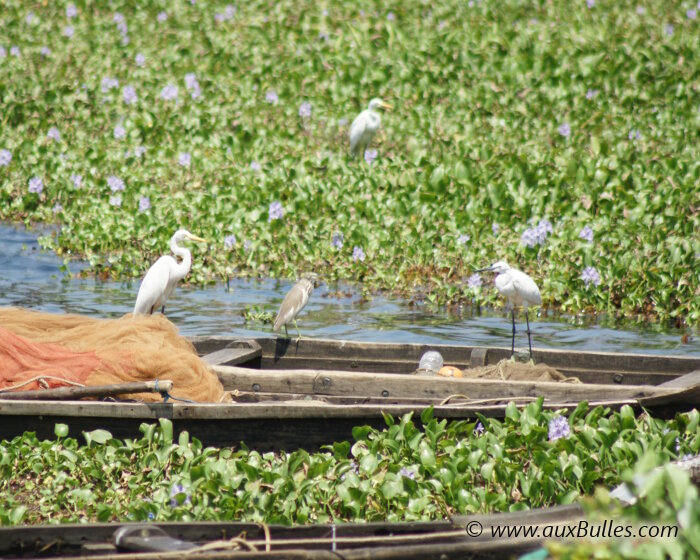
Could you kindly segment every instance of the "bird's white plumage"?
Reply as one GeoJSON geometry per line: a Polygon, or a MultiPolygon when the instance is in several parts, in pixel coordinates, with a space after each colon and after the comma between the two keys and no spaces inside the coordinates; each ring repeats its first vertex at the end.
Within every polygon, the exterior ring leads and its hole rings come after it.
{"type": "Polygon", "coordinates": [[[389,106],[379,99],[377,98],[371,100],[368,108],[360,113],[354,120],[351,125],[349,135],[351,153],[354,155],[358,153],[362,154],[374,137],[381,126],[381,118],[376,109],[389,106]]]}
{"type": "Polygon", "coordinates": [[[308,302],[311,293],[314,287],[313,282],[306,278],[302,278],[297,282],[285,296],[283,300],[273,326],[273,331],[277,331],[283,326],[292,321],[305,306],[308,302]]]}
{"type": "Polygon", "coordinates": [[[163,307],[174,290],[177,283],[186,276],[191,267],[191,254],[189,250],[179,246],[179,242],[188,239],[199,241],[205,241],[185,230],[178,230],[170,240],[171,251],[183,260],[179,263],[173,256],[162,256],[149,268],[140,286],[133,312],[135,314],[151,314],[156,310],[163,307]]]}
{"type": "Polygon", "coordinates": [[[495,285],[497,290],[508,299],[510,305],[516,307],[520,306],[527,307],[530,305],[537,305],[541,304],[541,296],[538,288],[533,279],[526,274],[518,270],[511,268],[505,272],[499,273],[495,280],[495,285]]]}

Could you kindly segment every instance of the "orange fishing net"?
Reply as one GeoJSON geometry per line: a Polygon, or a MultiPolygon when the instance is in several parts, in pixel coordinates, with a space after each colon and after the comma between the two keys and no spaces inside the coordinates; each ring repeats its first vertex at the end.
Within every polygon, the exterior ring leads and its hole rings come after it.
{"type": "MultiPolygon", "coordinates": [[[[15,386],[39,376],[47,376],[49,386],[64,386],[71,382],[94,386],[157,379],[172,380],[174,384],[173,396],[201,402],[219,402],[224,396],[224,390],[216,374],[198,357],[192,344],[178,334],[175,326],[162,315],[126,315],[118,319],[98,319],[73,315],[57,315],[15,308],[0,308],[0,388],[15,386]]],[[[129,397],[151,402],[163,400],[158,393],[143,393],[129,397]]],[[[21,387],[21,391],[38,388],[38,384],[34,381],[21,387]]]]}

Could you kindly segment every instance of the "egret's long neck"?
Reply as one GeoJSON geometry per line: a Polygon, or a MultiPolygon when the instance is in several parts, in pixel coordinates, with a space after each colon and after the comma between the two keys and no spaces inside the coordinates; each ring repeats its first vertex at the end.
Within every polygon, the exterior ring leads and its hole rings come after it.
{"type": "Polygon", "coordinates": [[[180,247],[174,239],[170,245],[171,250],[174,255],[181,258],[181,261],[178,263],[173,271],[173,276],[179,280],[185,277],[191,268],[191,254],[189,250],[183,247],[180,247]]]}

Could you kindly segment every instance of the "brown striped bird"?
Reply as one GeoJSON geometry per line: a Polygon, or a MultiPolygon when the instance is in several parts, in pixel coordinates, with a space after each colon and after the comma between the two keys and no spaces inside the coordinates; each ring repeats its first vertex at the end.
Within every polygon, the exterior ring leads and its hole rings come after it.
{"type": "Polygon", "coordinates": [[[284,325],[286,337],[288,335],[287,324],[292,321],[297,331],[298,339],[301,337],[296,320],[297,316],[307,303],[314,287],[318,286],[319,282],[318,276],[313,273],[308,273],[303,276],[290,290],[286,295],[283,300],[273,326],[273,331],[277,333],[284,325]]]}

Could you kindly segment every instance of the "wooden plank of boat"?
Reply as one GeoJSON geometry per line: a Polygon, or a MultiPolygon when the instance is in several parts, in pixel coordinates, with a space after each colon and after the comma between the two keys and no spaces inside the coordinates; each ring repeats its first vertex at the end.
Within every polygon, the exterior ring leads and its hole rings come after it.
{"type": "MultiPolygon", "coordinates": [[[[253,339],[262,347],[262,357],[255,362],[247,365],[269,369],[292,368],[382,372],[387,373],[410,373],[415,370],[421,355],[428,350],[439,350],[443,356],[446,364],[454,365],[462,369],[494,364],[510,355],[510,349],[446,345],[373,343],[317,339],[262,338],[253,339]]],[[[700,368],[700,358],[656,355],[610,353],[536,349],[534,353],[536,362],[548,364],[568,376],[576,376],[584,382],[645,385],[662,383],[675,377],[700,368]]],[[[224,347],[236,339],[229,337],[194,337],[193,342],[200,353],[209,353],[224,347]]]]}
{"type": "Polygon", "coordinates": [[[201,357],[208,365],[237,365],[243,363],[249,363],[262,357],[262,347],[254,340],[233,340],[224,347],[201,357]]]}
{"type": "Polygon", "coordinates": [[[391,374],[319,370],[255,370],[233,366],[215,366],[214,368],[226,390],[302,393],[324,395],[356,395],[369,396],[443,399],[455,394],[464,395],[472,399],[526,397],[543,396],[561,401],[632,399],[675,393],[676,389],[651,386],[613,385],[528,381],[523,381],[459,378],[446,378],[435,376],[398,376],[391,374]]]}
{"type": "MultiPolygon", "coordinates": [[[[230,546],[212,550],[218,558],[299,558],[310,559],[333,558],[373,559],[408,558],[462,558],[465,554],[489,551],[493,553],[511,554],[536,548],[544,541],[543,537],[513,537],[508,528],[528,528],[531,535],[546,526],[574,525],[583,517],[582,510],[577,506],[556,506],[520,512],[471,516],[457,516],[451,519],[431,522],[340,524],[291,527],[245,523],[153,523],[148,526],[162,530],[168,537],[200,546],[213,541],[223,545],[222,541],[243,535],[246,551],[230,546]],[[506,528],[500,535],[492,536],[492,528],[506,528]],[[475,530],[480,527],[482,531],[479,536],[475,530]]],[[[122,554],[112,541],[116,530],[136,528],[144,524],[97,523],[91,524],[47,525],[0,528],[0,555],[29,554],[41,550],[42,556],[96,558],[121,560],[135,556],[122,554]]],[[[141,560],[176,557],[178,553],[165,551],[137,553],[141,560]]],[[[205,551],[195,549],[188,551],[187,556],[201,557],[205,551]]]]}

